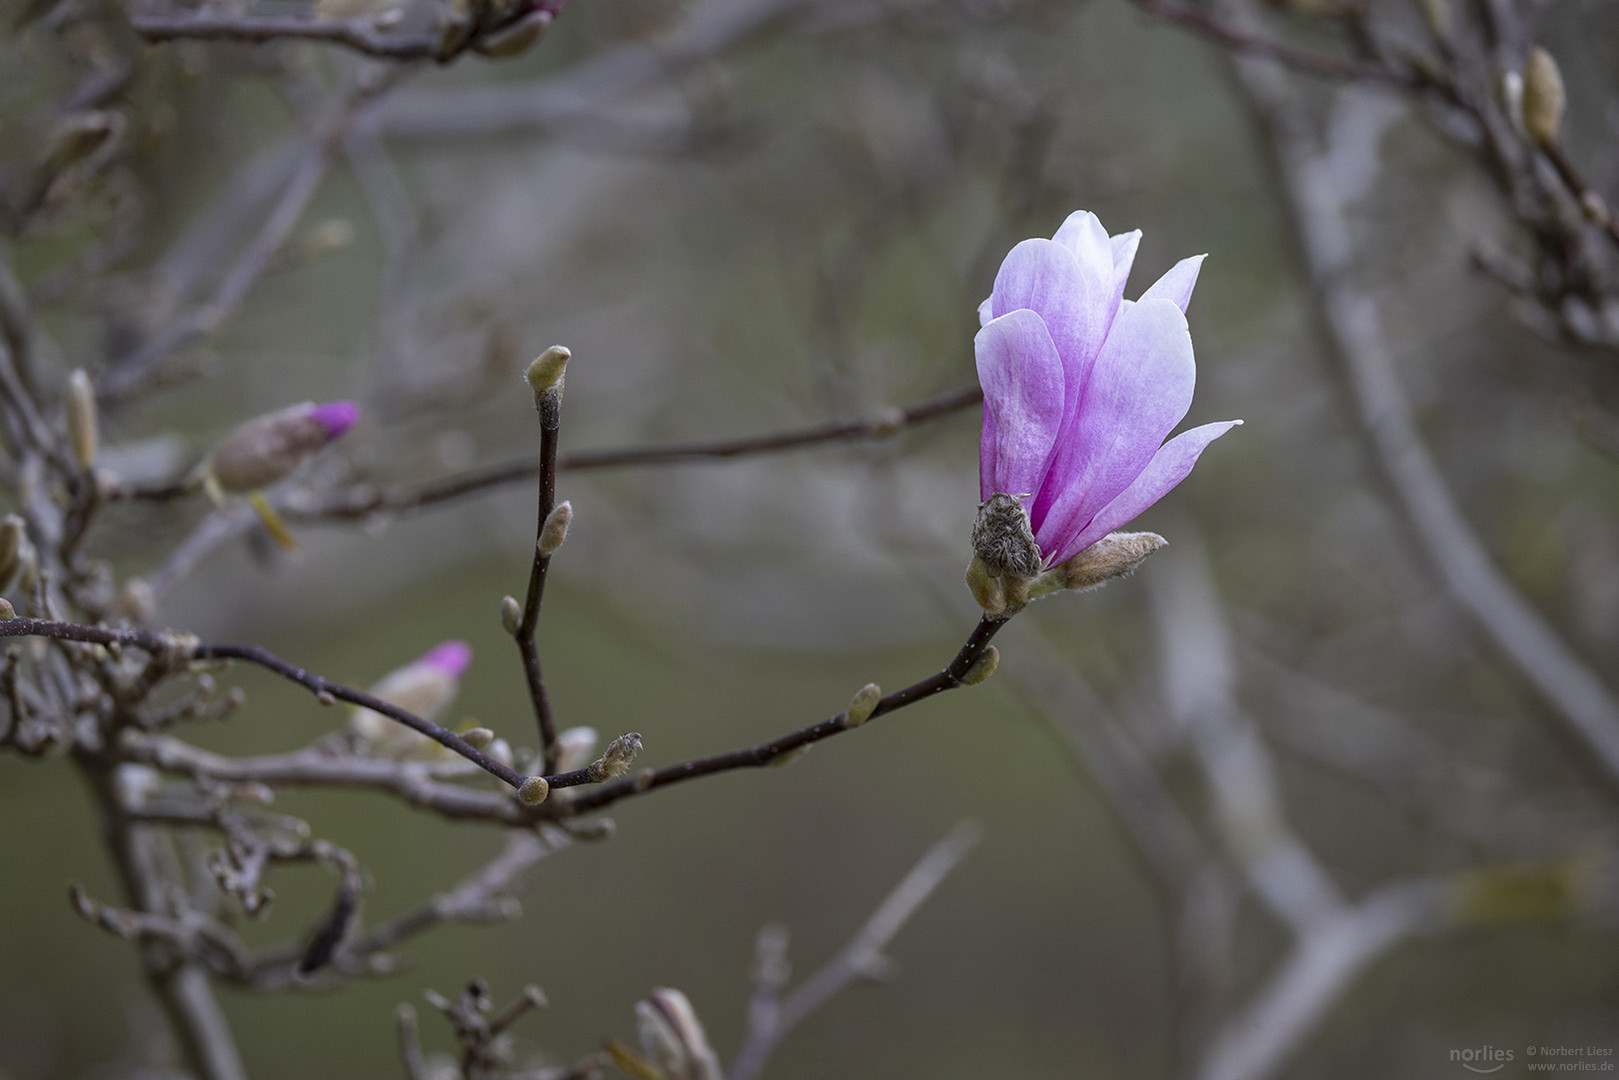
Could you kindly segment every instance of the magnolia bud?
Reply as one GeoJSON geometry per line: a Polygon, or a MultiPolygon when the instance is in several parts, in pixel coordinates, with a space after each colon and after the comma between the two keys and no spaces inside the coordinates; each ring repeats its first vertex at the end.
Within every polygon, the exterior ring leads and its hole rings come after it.
{"type": "Polygon", "coordinates": [[[460,733],[461,738],[469,745],[478,750],[482,750],[488,747],[495,739],[495,734],[491,729],[479,726],[468,729],[460,733]]]}
{"type": "Polygon", "coordinates": [[[1168,543],[1162,536],[1148,532],[1132,533],[1116,532],[1107,535],[1062,565],[1063,587],[1070,589],[1088,589],[1133,572],[1149,557],[1168,543]]]}
{"type": "Polygon", "coordinates": [[[1548,51],[1538,45],[1530,50],[1525,67],[1522,103],[1524,129],[1529,138],[1541,146],[1548,147],[1557,143],[1566,104],[1566,97],[1563,82],[1557,63],[1548,51]]]}
{"type": "Polygon", "coordinates": [[[881,687],[875,683],[870,683],[861,688],[852,698],[848,707],[845,718],[845,727],[850,728],[858,727],[871,717],[882,696],[881,687]]]}
{"type": "Polygon", "coordinates": [[[16,613],[14,608],[10,601],[0,596],[0,620],[8,621],[16,617],[16,613]]]}
{"type": "Polygon", "coordinates": [[[636,1007],[640,1040],[644,1052],[660,1069],[666,1080],[720,1080],[722,1075],[717,1058],[707,1041],[706,1034],[689,1001],[679,990],[658,987],[636,1007]]]}
{"type": "Polygon", "coordinates": [[[532,806],[539,805],[545,801],[549,793],[549,784],[544,777],[538,775],[527,777],[518,789],[518,797],[524,804],[532,806]]]}
{"type": "Polygon", "coordinates": [[[570,501],[564,501],[553,508],[547,517],[540,531],[538,541],[538,552],[543,557],[550,557],[560,548],[565,540],[573,515],[570,501]]]}
{"type": "Polygon", "coordinates": [[[515,635],[519,632],[522,616],[522,608],[513,596],[504,596],[501,602],[501,618],[504,629],[510,634],[515,635]]]}
{"type": "Polygon", "coordinates": [[[972,543],[975,554],[982,559],[989,574],[995,577],[1014,577],[1031,578],[1040,572],[1041,557],[1027,514],[1017,496],[997,492],[980,505],[972,532],[972,543]]]}
{"type": "Polygon", "coordinates": [[[961,685],[970,686],[982,683],[992,675],[998,666],[998,650],[995,646],[991,645],[986,647],[984,651],[974,662],[965,674],[959,680],[961,685]]]}
{"type": "Polygon", "coordinates": [[[637,733],[631,732],[620,736],[609,745],[601,757],[586,767],[591,780],[599,782],[618,777],[626,773],[642,746],[641,736],[637,733]]]}
{"type": "Polygon", "coordinates": [[[207,464],[208,475],[219,490],[229,492],[246,492],[265,487],[289,475],[299,467],[307,457],[342,435],[358,418],[358,407],[352,402],[340,401],[319,405],[306,403],[253,419],[239,426],[220,440],[210,455],[207,464]]]}
{"type": "Polygon", "coordinates": [[[562,392],[566,365],[571,356],[570,350],[560,345],[550,347],[531,363],[526,372],[526,377],[534,393],[537,407],[544,396],[553,391],[559,396],[562,392]]]}
{"type": "Polygon", "coordinates": [[[74,459],[82,470],[90,471],[97,455],[98,443],[98,412],[95,392],[92,382],[82,369],[75,369],[69,377],[65,407],[67,432],[74,459]]]}
{"type": "MultiPolygon", "coordinates": [[[[371,687],[370,694],[435,723],[447,710],[472,659],[472,648],[463,641],[445,641],[412,662],[385,675],[371,687]]],[[[367,741],[391,752],[410,752],[434,749],[439,744],[377,712],[361,708],[350,717],[350,728],[367,741]]]]}

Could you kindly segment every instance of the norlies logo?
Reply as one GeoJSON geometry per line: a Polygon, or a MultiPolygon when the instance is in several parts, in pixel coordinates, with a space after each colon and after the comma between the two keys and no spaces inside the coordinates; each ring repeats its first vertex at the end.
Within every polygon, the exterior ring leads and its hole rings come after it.
{"type": "Polygon", "coordinates": [[[1455,1049],[1450,1050],[1450,1060],[1475,1073],[1486,1074],[1497,1072],[1514,1059],[1514,1051],[1507,1049],[1500,1049],[1487,1045],[1477,1048],[1455,1049]]]}

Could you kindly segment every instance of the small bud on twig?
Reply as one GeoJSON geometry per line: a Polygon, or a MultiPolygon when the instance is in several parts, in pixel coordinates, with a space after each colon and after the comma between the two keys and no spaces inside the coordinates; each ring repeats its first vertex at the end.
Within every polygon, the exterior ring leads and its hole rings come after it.
{"type": "Polygon", "coordinates": [[[534,806],[543,803],[548,796],[550,788],[548,783],[543,776],[529,776],[518,789],[519,800],[527,805],[534,806]]]}
{"type": "Polygon", "coordinates": [[[882,697],[881,687],[875,683],[869,683],[856,692],[849,704],[845,718],[845,726],[849,728],[858,727],[869,719],[882,697]]]}
{"type": "Polygon", "coordinates": [[[1566,104],[1564,84],[1557,63],[1548,51],[1538,45],[1530,50],[1525,67],[1522,103],[1524,129],[1529,138],[1542,147],[1550,147],[1557,143],[1566,104]]]}
{"type": "Polygon", "coordinates": [[[509,595],[504,597],[501,602],[501,618],[504,629],[510,634],[515,635],[519,632],[522,616],[522,608],[515,598],[509,595]]]}
{"type": "Polygon", "coordinates": [[[547,517],[540,531],[537,545],[540,556],[548,558],[560,548],[565,540],[573,515],[570,501],[565,501],[555,506],[547,517]]]}
{"type": "Polygon", "coordinates": [[[491,729],[479,726],[468,729],[461,733],[461,738],[469,745],[476,749],[483,750],[492,744],[495,739],[495,734],[491,729]]]}
{"type": "Polygon", "coordinates": [[[560,397],[563,390],[566,364],[571,357],[571,350],[558,344],[550,347],[529,365],[526,376],[535,396],[537,409],[543,397],[553,391],[560,397]]]}
{"type": "Polygon", "coordinates": [[[16,618],[16,613],[14,608],[10,601],[0,596],[0,620],[7,621],[16,618]]]}
{"type": "Polygon", "coordinates": [[[642,746],[642,740],[639,733],[631,732],[617,737],[606,749],[603,755],[587,767],[587,771],[592,781],[600,782],[618,777],[626,773],[642,746]]]}
{"type": "Polygon", "coordinates": [[[988,679],[994,672],[998,666],[998,650],[995,646],[991,645],[986,647],[984,651],[961,678],[960,683],[965,686],[977,685],[988,679]]]}
{"type": "Polygon", "coordinates": [[[87,471],[92,468],[97,455],[99,427],[95,390],[90,378],[82,369],[76,369],[69,375],[66,403],[66,425],[73,456],[80,469],[87,471]]]}
{"type": "Polygon", "coordinates": [[[1134,572],[1142,562],[1167,544],[1163,537],[1149,532],[1130,533],[1116,532],[1107,535],[1060,567],[1063,577],[1063,587],[1069,589],[1088,589],[1134,572]]]}

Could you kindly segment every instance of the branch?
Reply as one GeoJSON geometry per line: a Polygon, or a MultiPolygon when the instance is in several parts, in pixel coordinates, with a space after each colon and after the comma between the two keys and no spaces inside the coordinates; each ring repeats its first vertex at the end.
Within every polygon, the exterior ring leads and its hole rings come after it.
{"type": "Polygon", "coordinates": [[[1386,68],[1356,63],[1294,47],[1256,34],[1204,12],[1161,0],[1134,0],[1135,5],[1144,15],[1172,23],[1208,40],[1237,52],[1272,60],[1303,73],[1337,82],[1377,82],[1405,85],[1410,81],[1386,68]]]}
{"type": "Polygon", "coordinates": [[[205,644],[187,635],[170,632],[162,634],[143,629],[118,629],[31,618],[18,618],[0,621],[0,637],[35,636],[113,646],[138,648],[177,667],[193,660],[236,659],[258,665],[307,688],[325,703],[334,698],[380,713],[415,730],[470,761],[515,788],[520,787],[526,777],[465,742],[459,735],[369,693],[337,684],[297,666],[257,645],[205,644]]]}
{"type": "MultiPolygon", "coordinates": [[[[704,776],[741,768],[763,767],[799,749],[851,729],[846,713],[764,743],[657,769],[647,769],[577,795],[559,793],[550,800],[570,814],[585,813],[647,791],[704,776]]],[[[868,718],[873,719],[964,684],[963,679],[988,648],[991,639],[1008,621],[984,616],[952,661],[940,672],[880,699],[868,718]]]]}
{"type": "Polygon", "coordinates": [[[976,823],[963,821],[923,856],[844,949],[775,1007],[750,1009],[749,1033],[727,1076],[727,1080],[754,1080],[780,1040],[822,1005],[857,979],[869,976],[884,963],[882,951],[979,840],[982,830],[976,823]]]}
{"type": "MultiPolygon", "coordinates": [[[[558,764],[557,733],[535,641],[535,633],[554,546],[547,550],[546,536],[555,505],[557,457],[562,395],[560,366],[556,383],[543,391],[536,387],[535,398],[540,428],[540,449],[538,467],[538,505],[535,546],[524,606],[518,626],[513,634],[518,647],[539,733],[543,773],[554,773],[558,764]]],[[[558,351],[565,364],[567,351],[558,351]]],[[[564,519],[561,524],[565,535],[566,523],[564,519]]],[[[544,363],[544,356],[534,364],[544,363]]]]}
{"type": "Polygon", "coordinates": [[[445,63],[461,49],[445,54],[443,34],[395,34],[380,30],[374,18],[321,19],[310,14],[288,15],[197,13],[131,14],[129,22],[136,33],[151,42],[193,39],[260,43],[285,39],[307,40],[337,44],[370,56],[398,60],[434,59],[445,63]]]}
{"type": "MultiPolygon", "coordinates": [[[[982,401],[982,389],[975,384],[943,393],[909,407],[887,410],[869,418],[829,422],[776,433],[719,440],[579,451],[556,457],[557,471],[576,471],[637,466],[660,466],[777,453],[831,442],[887,439],[908,427],[966,409],[982,401]]],[[[360,518],[376,513],[415,510],[514,483],[531,481],[540,476],[543,466],[530,457],[420,484],[385,487],[363,484],[285,507],[288,520],[304,521],[360,518]]]]}

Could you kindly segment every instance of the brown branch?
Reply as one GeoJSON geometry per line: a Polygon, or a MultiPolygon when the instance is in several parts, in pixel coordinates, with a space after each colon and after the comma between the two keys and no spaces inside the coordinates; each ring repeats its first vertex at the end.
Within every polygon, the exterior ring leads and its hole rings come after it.
{"type": "MultiPolygon", "coordinates": [[[[572,815],[596,810],[628,797],[680,782],[735,769],[762,767],[796,750],[851,729],[844,713],[771,741],[657,769],[646,769],[565,800],[559,795],[554,801],[572,815]]],[[[872,719],[960,686],[964,677],[989,646],[991,640],[1007,620],[984,616],[952,661],[945,668],[931,676],[882,698],[871,713],[872,719]]]]}
{"type": "Polygon", "coordinates": [[[444,63],[455,53],[444,54],[444,38],[438,34],[392,34],[378,29],[374,18],[323,19],[306,15],[184,13],[133,14],[129,23],[136,33],[151,42],[182,40],[219,40],[258,43],[289,39],[316,41],[340,45],[370,56],[399,60],[433,59],[444,63]]]}
{"type": "Polygon", "coordinates": [[[304,669],[257,645],[200,643],[186,635],[138,629],[116,629],[40,619],[18,618],[0,622],[0,637],[35,636],[113,646],[140,648],[156,657],[167,657],[178,664],[192,660],[235,659],[258,665],[305,687],[319,697],[337,699],[380,713],[415,730],[461,756],[515,788],[521,786],[526,777],[467,743],[457,734],[364,691],[337,684],[304,669]]]}
{"type": "Polygon", "coordinates": [[[518,647],[539,733],[543,773],[553,773],[557,766],[557,733],[534,637],[552,554],[543,549],[541,541],[555,505],[557,457],[562,393],[559,385],[535,396],[540,425],[538,504],[535,547],[521,620],[514,636],[518,647]]]}
{"type": "MultiPolygon", "coordinates": [[[[966,409],[982,401],[982,389],[975,384],[948,391],[907,408],[887,410],[869,418],[835,421],[764,435],[639,447],[607,448],[562,454],[555,459],[558,472],[639,466],[662,466],[783,452],[831,442],[885,439],[910,426],[966,409]]],[[[418,509],[514,483],[532,480],[540,475],[541,465],[530,458],[488,466],[422,484],[387,487],[360,485],[329,493],[305,505],[284,508],[287,519],[303,521],[357,518],[380,512],[398,512],[418,509]]]]}

